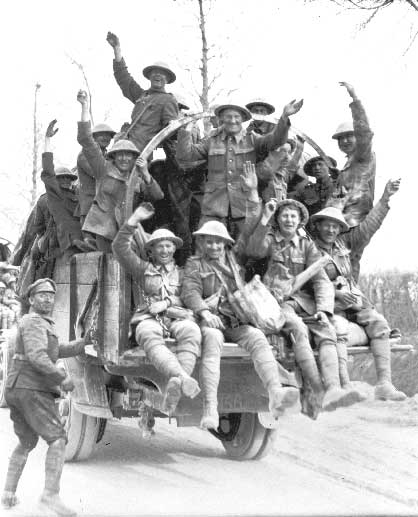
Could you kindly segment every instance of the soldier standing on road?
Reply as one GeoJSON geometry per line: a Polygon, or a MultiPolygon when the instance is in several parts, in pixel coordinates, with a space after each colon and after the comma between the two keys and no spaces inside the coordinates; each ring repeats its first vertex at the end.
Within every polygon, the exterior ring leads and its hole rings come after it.
{"type": "MultiPolygon", "coordinates": [[[[376,159],[375,154],[372,149],[373,134],[365,110],[354,89],[351,85],[345,82],[340,82],[341,86],[345,87],[352,100],[350,106],[352,113],[352,122],[343,122],[337,129],[332,138],[337,140],[339,149],[347,155],[347,161],[340,173],[339,185],[345,188],[347,192],[343,210],[344,217],[350,227],[360,224],[373,207],[374,193],[375,189],[376,159]]],[[[354,278],[358,281],[360,270],[360,262],[364,249],[358,249],[351,257],[354,278]]]]}
{"type": "Polygon", "coordinates": [[[143,68],[143,75],[151,82],[149,90],[144,90],[133,78],[128,71],[125,61],[122,55],[119,38],[115,34],[108,32],[106,40],[114,50],[114,58],[113,66],[115,78],[122,91],[123,95],[135,104],[132,114],[131,126],[129,132],[123,137],[132,141],[141,153],[150,140],[171,121],[178,118],[178,105],[174,95],[165,91],[166,84],[172,84],[176,79],[176,74],[164,63],[158,62],[143,68]]]}
{"type": "Polygon", "coordinates": [[[4,508],[10,508],[19,503],[15,494],[18,483],[26,463],[29,452],[34,449],[40,436],[48,443],[45,464],[45,487],[40,500],[42,504],[59,515],[71,516],[76,514],[62,502],[59,496],[60,482],[65,457],[66,433],[57,410],[55,399],[60,396],[60,390],[69,391],[74,390],[74,384],[64,369],[55,365],[58,358],[72,357],[83,353],[86,343],[84,339],[73,341],[64,345],[59,345],[56,331],[51,315],[53,309],[56,287],[53,281],[47,278],[38,280],[29,287],[27,295],[30,306],[30,312],[23,316],[18,325],[13,363],[7,378],[5,397],[10,409],[10,415],[19,443],[11,455],[4,490],[1,501],[4,508]]]}

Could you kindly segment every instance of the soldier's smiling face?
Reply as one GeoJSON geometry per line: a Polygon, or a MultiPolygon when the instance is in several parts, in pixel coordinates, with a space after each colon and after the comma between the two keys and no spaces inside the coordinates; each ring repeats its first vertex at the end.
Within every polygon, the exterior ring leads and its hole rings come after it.
{"type": "Polygon", "coordinates": [[[242,129],[242,125],[243,119],[242,115],[239,111],[235,109],[228,108],[221,111],[220,116],[220,120],[224,127],[224,129],[227,134],[234,135],[240,133],[242,129]]]}
{"type": "Polygon", "coordinates": [[[215,260],[220,258],[224,254],[225,250],[225,240],[219,237],[215,236],[206,235],[201,237],[200,242],[200,246],[204,257],[215,260]]]}
{"type": "Polygon", "coordinates": [[[169,263],[173,261],[173,256],[176,250],[176,246],[172,241],[168,239],[164,239],[153,244],[151,249],[151,253],[153,260],[156,265],[164,265],[169,263]]]}
{"type": "Polygon", "coordinates": [[[262,115],[265,116],[269,114],[269,111],[267,107],[263,105],[259,104],[260,105],[255,105],[251,107],[251,113],[258,115],[262,115]]]}
{"type": "Polygon", "coordinates": [[[318,232],[319,237],[324,243],[329,244],[333,244],[342,230],[341,225],[337,222],[330,219],[325,218],[316,222],[316,228],[318,232]]]}
{"type": "Polygon", "coordinates": [[[149,79],[151,83],[151,88],[158,90],[163,90],[168,81],[167,73],[162,69],[160,68],[154,68],[150,71],[149,75],[149,79]]]}
{"type": "Polygon", "coordinates": [[[280,232],[283,236],[291,238],[295,235],[301,221],[300,213],[297,208],[287,207],[283,207],[280,211],[276,218],[276,220],[279,226],[280,232]]]}
{"type": "Polygon", "coordinates": [[[113,137],[114,136],[110,133],[106,132],[98,132],[93,135],[94,140],[95,140],[100,147],[100,148],[105,149],[107,148],[113,137]]]}
{"type": "Polygon", "coordinates": [[[136,156],[135,153],[128,151],[117,151],[114,155],[114,163],[118,170],[123,173],[129,173],[132,169],[135,163],[136,156]]]}
{"type": "Polygon", "coordinates": [[[55,293],[48,291],[41,291],[34,294],[29,297],[29,302],[35,313],[47,315],[51,313],[54,305],[55,293]]]}
{"type": "Polygon", "coordinates": [[[354,152],[356,144],[356,139],[353,133],[349,132],[351,133],[345,133],[341,135],[338,139],[338,145],[341,151],[347,155],[351,155],[354,152]]]}

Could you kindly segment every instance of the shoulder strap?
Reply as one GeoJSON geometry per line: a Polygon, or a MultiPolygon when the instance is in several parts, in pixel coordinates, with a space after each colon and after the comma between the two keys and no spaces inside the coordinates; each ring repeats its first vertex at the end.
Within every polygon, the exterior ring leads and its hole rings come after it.
{"type": "Polygon", "coordinates": [[[148,102],[139,112],[130,125],[126,132],[125,133],[127,139],[128,137],[130,132],[133,128],[138,122],[144,113],[149,107],[150,104],[148,102]]]}
{"type": "Polygon", "coordinates": [[[245,284],[240,274],[239,266],[234,255],[234,254],[227,250],[226,255],[227,259],[231,267],[238,290],[243,288],[245,284]]]}

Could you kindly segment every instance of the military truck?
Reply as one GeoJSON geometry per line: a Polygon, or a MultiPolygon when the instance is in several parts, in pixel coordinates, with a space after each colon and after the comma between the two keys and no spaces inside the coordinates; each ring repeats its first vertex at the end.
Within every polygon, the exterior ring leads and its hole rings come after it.
{"type": "MultiPolygon", "coordinates": [[[[96,444],[102,439],[108,419],[126,417],[137,418],[142,435],[150,435],[156,418],[169,418],[162,403],[167,380],[147,361],[144,353],[131,352],[135,344],[130,335],[129,321],[135,305],[132,281],[111,254],[93,252],[74,255],[68,262],[61,258],[57,261],[54,274],[57,290],[53,316],[62,342],[73,339],[87,329],[92,329],[96,339],[94,344],[88,346],[85,355],[62,361],[75,383],[75,390],[58,400],[61,417],[65,420],[68,435],[66,461],[79,461],[88,459],[96,444]]],[[[219,429],[210,432],[220,440],[228,457],[238,460],[259,459],[269,451],[280,423],[272,419],[268,411],[268,395],[256,373],[248,353],[233,343],[226,343],[223,351],[221,365],[221,379],[218,392],[220,420],[219,429]]],[[[299,388],[303,392],[302,380],[296,368],[291,345],[284,336],[277,336],[272,343],[282,384],[299,388]]],[[[178,427],[199,425],[202,414],[202,399],[199,395],[194,400],[182,398],[171,418],[176,419],[178,427]]],[[[181,126],[203,115],[176,120],[157,135],[144,150],[143,155],[147,158],[154,148],[181,126]]],[[[367,338],[362,328],[352,324],[348,354],[368,353],[367,338]]],[[[7,366],[7,346],[3,346],[1,356],[4,387],[4,373],[7,366]]],[[[132,202],[132,181],[128,182],[127,215],[132,202]]],[[[404,351],[410,348],[399,344],[399,340],[393,342],[392,351],[404,351]]],[[[169,339],[166,345],[175,350],[176,344],[169,339]]],[[[292,409],[299,413],[300,404],[292,409]]],[[[199,363],[193,375],[198,376],[199,363]]]]}

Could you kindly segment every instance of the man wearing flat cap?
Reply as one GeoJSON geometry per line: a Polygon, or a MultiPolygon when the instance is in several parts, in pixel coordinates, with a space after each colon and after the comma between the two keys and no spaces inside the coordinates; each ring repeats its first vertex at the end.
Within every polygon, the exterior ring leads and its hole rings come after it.
{"type": "Polygon", "coordinates": [[[247,216],[258,210],[258,198],[257,185],[249,185],[243,180],[244,164],[249,163],[253,165],[270,151],[283,145],[287,140],[290,116],[297,113],[301,109],[303,101],[291,102],[284,107],[282,115],[273,131],[265,135],[249,134],[243,129],[242,124],[251,119],[251,114],[248,109],[238,104],[222,104],[216,107],[215,113],[219,118],[223,128],[217,133],[204,139],[199,143],[193,143],[189,127],[178,131],[177,158],[180,162],[203,160],[208,161],[208,172],[207,179],[204,185],[204,195],[202,203],[202,216],[200,225],[210,220],[217,220],[227,224],[234,238],[242,229],[247,216]]]}
{"type": "Polygon", "coordinates": [[[86,343],[84,339],[73,341],[64,345],[59,344],[56,330],[51,316],[53,308],[56,289],[55,283],[46,277],[38,280],[29,286],[26,296],[30,306],[29,313],[24,315],[18,325],[15,344],[15,352],[11,368],[7,378],[5,395],[14,429],[19,441],[10,458],[4,491],[1,500],[3,508],[10,508],[18,504],[16,489],[27,460],[29,452],[34,449],[40,436],[48,443],[45,464],[45,487],[40,500],[42,504],[59,515],[75,515],[75,513],[62,502],[59,496],[60,482],[64,461],[66,439],[66,433],[58,412],[55,399],[60,396],[60,390],[69,391],[74,390],[74,385],[64,368],[55,365],[59,358],[71,357],[83,353],[86,343]]]}
{"type": "Polygon", "coordinates": [[[113,66],[115,78],[125,97],[135,104],[132,114],[132,120],[130,129],[125,137],[131,140],[141,152],[150,140],[171,121],[178,118],[178,103],[172,94],[165,91],[166,84],[172,84],[176,79],[175,73],[164,63],[157,62],[143,68],[143,75],[151,82],[149,90],[144,90],[133,78],[128,71],[126,64],[121,52],[120,40],[115,34],[108,32],[106,40],[114,50],[114,58],[113,66]]]}

